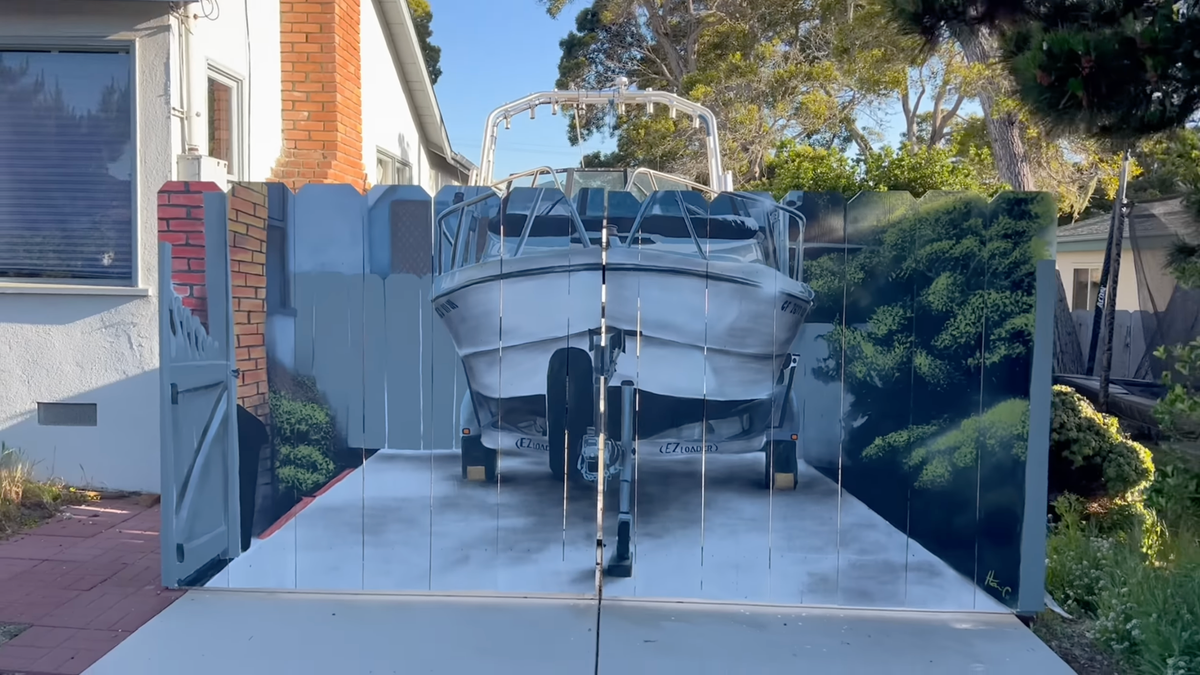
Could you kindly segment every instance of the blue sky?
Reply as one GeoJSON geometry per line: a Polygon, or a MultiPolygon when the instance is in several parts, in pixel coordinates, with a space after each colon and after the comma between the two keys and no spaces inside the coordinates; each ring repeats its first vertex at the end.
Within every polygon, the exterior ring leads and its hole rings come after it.
{"type": "MultiPolygon", "coordinates": [[[[501,105],[537,91],[554,89],[560,52],[559,42],[574,26],[574,16],[587,0],[576,0],[557,20],[549,18],[537,0],[429,0],[433,13],[433,41],[442,48],[442,75],[435,89],[454,149],[478,163],[487,114],[501,105]]],[[[512,121],[512,130],[500,130],[496,160],[496,177],[544,165],[559,167],[578,165],[581,152],[567,143],[563,118],[549,115],[549,109],[541,109],[535,121],[523,116],[512,121]]],[[[883,127],[888,143],[896,143],[903,126],[898,106],[894,113],[884,115],[883,127]]],[[[613,148],[615,144],[610,138],[585,143],[584,151],[613,148]]],[[[977,112],[977,106],[964,106],[964,113],[977,112]]]]}
{"type": "MultiPolygon", "coordinates": [[[[429,0],[433,13],[433,41],[442,48],[442,75],[435,89],[454,149],[478,163],[486,117],[494,108],[537,91],[554,89],[560,52],[558,42],[573,26],[573,16],[579,9],[571,6],[560,20],[551,19],[535,0],[429,0]]],[[[501,129],[498,142],[496,173],[497,177],[542,165],[577,166],[581,149],[571,147],[566,139],[564,117],[550,115],[548,109],[541,109],[535,121],[524,117],[513,119],[511,130],[501,129]]],[[[610,141],[588,143],[585,151],[616,145],[610,141]]]]}

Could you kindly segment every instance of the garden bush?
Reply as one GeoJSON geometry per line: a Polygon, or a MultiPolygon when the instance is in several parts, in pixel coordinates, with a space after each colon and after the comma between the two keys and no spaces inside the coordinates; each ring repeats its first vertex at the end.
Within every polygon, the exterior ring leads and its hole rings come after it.
{"type": "Polygon", "coordinates": [[[1200,337],[1185,345],[1161,346],[1155,351],[1155,357],[1167,366],[1162,373],[1161,381],[1167,388],[1167,394],[1155,407],[1154,414],[1164,432],[1176,440],[1195,440],[1200,438],[1200,337]]]}
{"type": "Polygon", "coordinates": [[[285,507],[325,486],[341,470],[349,467],[351,458],[338,441],[337,430],[332,415],[311,378],[296,376],[279,367],[272,370],[270,402],[274,443],[277,447],[276,464],[276,476],[281,496],[286,497],[285,507]]]}
{"type": "Polygon", "coordinates": [[[1067,611],[1090,624],[1089,636],[1124,665],[1122,672],[1159,675],[1182,675],[1200,672],[1200,550],[1194,530],[1179,528],[1170,533],[1153,512],[1149,512],[1157,534],[1151,547],[1134,537],[1116,537],[1103,533],[1097,523],[1087,520],[1087,501],[1068,494],[1055,501],[1059,519],[1052,527],[1048,543],[1047,590],[1067,611]]]}
{"type": "Polygon", "coordinates": [[[1151,453],[1146,447],[1132,440],[1122,431],[1117,418],[1099,413],[1086,398],[1066,386],[1055,386],[1053,390],[1049,482],[1051,496],[1069,493],[1086,499],[1107,498],[1120,502],[1141,501],[1143,492],[1155,475],[1151,453]]]}
{"type": "Polygon", "coordinates": [[[326,451],[332,448],[335,435],[335,427],[329,411],[320,404],[296,400],[281,393],[273,392],[270,396],[270,406],[276,441],[282,446],[292,446],[309,445],[326,451]]]}
{"type": "Polygon", "coordinates": [[[336,465],[319,448],[309,445],[290,446],[286,444],[279,449],[277,468],[277,477],[280,489],[296,499],[311,494],[329,482],[336,475],[336,465]]]}

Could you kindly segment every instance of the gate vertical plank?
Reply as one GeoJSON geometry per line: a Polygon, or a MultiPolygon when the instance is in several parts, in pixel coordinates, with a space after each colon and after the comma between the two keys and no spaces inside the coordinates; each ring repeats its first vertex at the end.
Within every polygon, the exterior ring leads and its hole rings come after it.
{"type": "Polygon", "coordinates": [[[363,399],[364,419],[363,442],[365,448],[380,449],[388,447],[386,422],[387,414],[386,402],[387,366],[388,360],[387,345],[386,304],[384,280],[375,274],[368,274],[364,280],[364,347],[363,352],[364,366],[363,399]]]}
{"type": "Polygon", "coordinates": [[[241,550],[240,488],[236,415],[237,387],[226,193],[214,192],[204,195],[205,284],[209,329],[187,308],[173,286],[171,245],[159,245],[159,335],[162,531],[160,547],[162,582],[172,588],[199,580],[196,574],[214,560],[235,558],[241,550]]]}
{"type": "Polygon", "coordinates": [[[233,558],[241,549],[241,539],[239,449],[237,425],[237,393],[239,378],[234,372],[236,340],[233,319],[233,305],[228,222],[228,194],[222,191],[206,193],[204,197],[205,216],[206,285],[208,297],[209,335],[221,346],[216,355],[230,365],[226,370],[226,388],[222,394],[226,399],[224,421],[213,421],[224,425],[225,454],[219,458],[214,457],[214,480],[224,479],[224,504],[219,503],[217,495],[200,495],[201,510],[224,509],[224,522],[227,538],[227,555],[233,558]]]}
{"type": "Polygon", "coordinates": [[[174,587],[177,579],[175,572],[177,564],[173,555],[178,541],[175,522],[177,473],[175,450],[176,445],[171,404],[170,368],[173,355],[174,338],[172,328],[172,308],[170,302],[174,293],[171,282],[172,268],[172,245],[161,242],[158,246],[159,320],[160,370],[159,374],[160,436],[160,511],[161,515],[160,534],[160,569],[163,586],[174,587]]]}

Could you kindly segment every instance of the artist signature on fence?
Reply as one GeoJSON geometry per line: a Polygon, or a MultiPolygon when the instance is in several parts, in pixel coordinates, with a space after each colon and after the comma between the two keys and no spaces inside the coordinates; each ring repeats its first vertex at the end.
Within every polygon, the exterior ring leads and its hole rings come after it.
{"type": "Polygon", "coordinates": [[[987,575],[983,586],[997,589],[1001,594],[1002,598],[1007,599],[1012,591],[1011,587],[1002,585],[995,576],[994,570],[990,570],[987,575]]]}

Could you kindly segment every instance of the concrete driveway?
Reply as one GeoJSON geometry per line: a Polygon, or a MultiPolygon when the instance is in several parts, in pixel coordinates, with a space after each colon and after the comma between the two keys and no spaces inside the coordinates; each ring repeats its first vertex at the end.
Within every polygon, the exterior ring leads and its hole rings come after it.
{"type": "Polygon", "coordinates": [[[575,675],[625,675],[678,672],[694,675],[758,674],[772,672],[862,675],[961,675],[965,673],[1070,675],[1073,671],[1010,614],[784,608],[763,606],[604,600],[452,597],[228,591],[204,589],[188,593],[84,673],[88,675],[125,675],[163,673],[182,675],[289,673],[302,674],[370,674],[463,673],[575,675]]]}

